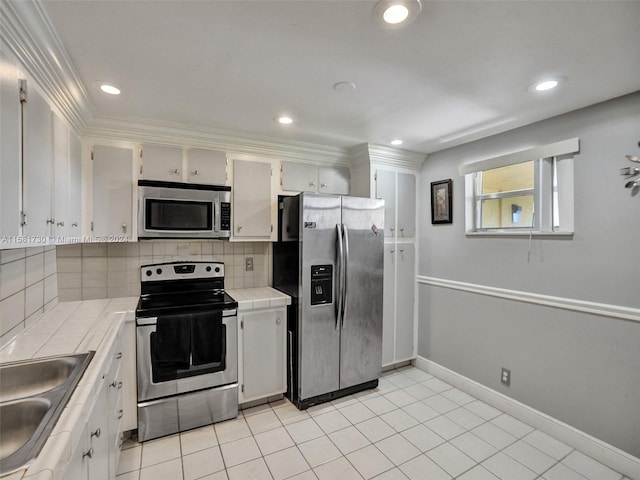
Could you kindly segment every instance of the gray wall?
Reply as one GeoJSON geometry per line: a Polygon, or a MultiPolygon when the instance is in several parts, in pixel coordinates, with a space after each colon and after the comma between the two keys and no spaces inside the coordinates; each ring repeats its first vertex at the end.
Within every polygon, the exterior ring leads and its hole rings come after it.
{"type": "MultiPolygon", "coordinates": [[[[618,170],[630,164],[624,154],[640,154],[640,92],[578,111],[430,155],[422,171],[418,275],[625,307],[640,308],[640,195],[632,196],[618,170]],[[535,238],[529,264],[527,260],[528,238],[466,237],[464,221],[464,180],[457,172],[460,164],[579,136],[581,149],[575,160],[575,233],[572,239],[535,238]],[[454,225],[430,225],[430,182],[453,178],[454,225]]],[[[503,299],[419,283],[418,354],[559,419],[640,458],[640,323],[626,320],[503,299]],[[500,385],[500,366],[512,369],[512,387],[500,385]]]]}

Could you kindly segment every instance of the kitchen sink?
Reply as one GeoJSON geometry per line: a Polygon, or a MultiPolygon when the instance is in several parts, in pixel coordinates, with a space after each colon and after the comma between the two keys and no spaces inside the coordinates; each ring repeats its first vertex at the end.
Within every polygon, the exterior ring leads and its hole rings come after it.
{"type": "Polygon", "coordinates": [[[47,439],[95,352],[89,352],[84,354],[68,355],[10,363],[0,364],[0,475],[23,468],[35,459],[47,439]]]}
{"type": "Polygon", "coordinates": [[[74,356],[65,356],[67,357],[45,359],[0,366],[0,402],[5,402],[38,394],[51,390],[59,386],[69,378],[80,360],[74,356]]]}

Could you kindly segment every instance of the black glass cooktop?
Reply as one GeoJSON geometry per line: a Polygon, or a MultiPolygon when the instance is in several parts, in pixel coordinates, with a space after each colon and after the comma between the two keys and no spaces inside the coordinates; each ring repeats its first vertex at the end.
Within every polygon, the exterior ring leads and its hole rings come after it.
{"type": "Polygon", "coordinates": [[[220,309],[230,309],[237,308],[237,302],[225,292],[207,290],[205,291],[185,292],[142,295],[139,300],[136,312],[136,316],[157,316],[161,314],[168,314],[189,313],[197,311],[220,309]]]}

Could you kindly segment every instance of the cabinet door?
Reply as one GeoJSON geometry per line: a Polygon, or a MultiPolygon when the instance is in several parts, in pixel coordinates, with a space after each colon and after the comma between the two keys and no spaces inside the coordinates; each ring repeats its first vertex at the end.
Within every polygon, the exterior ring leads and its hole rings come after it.
{"type": "Polygon", "coordinates": [[[271,234],[271,167],[269,163],[235,160],[233,178],[233,211],[234,225],[233,236],[243,238],[247,237],[260,238],[270,238],[271,234]]]}
{"type": "Polygon", "coordinates": [[[110,236],[126,236],[130,238],[132,228],[132,149],[103,146],[94,146],[93,153],[93,235],[97,237],[104,237],[103,241],[108,241],[110,236]]]}
{"type": "MultiPolygon", "coordinates": [[[[21,183],[21,121],[20,84],[17,61],[11,61],[0,49],[0,236],[19,236],[21,219],[20,213],[21,207],[20,189],[21,183]]],[[[0,42],[1,49],[5,42],[0,42]]]]}
{"type": "Polygon", "coordinates": [[[220,185],[226,185],[227,181],[227,157],[226,152],[202,149],[189,149],[187,153],[188,157],[187,164],[188,164],[187,181],[193,183],[220,185]]]}
{"type": "Polygon", "coordinates": [[[318,171],[319,193],[327,193],[345,195],[349,195],[350,191],[350,170],[346,167],[318,167],[318,171]]]}
{"type": "Polygon", "coordinates": [[[404,244],[400,243],[395,245],[397,262],[396,279],[396,346],[395,350],[396,362],[414,358],[414,303],[415,297],[414,293],[415,285],[415,248],[413,244],[404,244]]]}
{"type": "Polygon", "coordinates": [[[412,174],[398,173],[398,180],[397,200],[398,210],[398,237],[403,238],[410,238],[415,237],[415,224],[416,202],[416,176],[412,174]]]}
{"type": "Polygon", "coordinates": [[[54,169],[54,191],[53,214],[55,219],[54,230],[57,241],[63,241],[65,237],[69,236],[70,228],[71,224],[70,219],[70,159],[69,138],[69,130],[65,123],[55,114],[53,114],[53,147],[54,169]]]}
{"type": "Polygon", "coordinates": [[[85,423],[77,445],[71,456],[69,464],[63,478],[77,480],[85,480],[89,478],[88,466],[90,459],[88,456],[89,452],[89,436],[87,423],[85,423]]]}
{"type": "Polygon", "coordinates": [[[285,355],[286,351],[285,336],[286,317],[285,310],[246,313],[241,316],[241,331],[243,347],[242,391],[243,401],[248,401],[286,392],[286,368],[285,355]]]}
{"type": "Polygon", "coordinates": [[[69,217],[70,224],[69,233],[72,237],[79,237],[81,233],[81,216],[82,194],[81,183],[81,140],[72,133],[70,133],[69,138],[69,217]]]}
{"type": "Polygon", "coordinates": [[[24,210],[27,216],[27,223],[24,227],[23,235],[50,236],[52,232],[51,226],[52,220],[51,212],[53,175],[52,113],[45,99],[32,87],[28,92],[27,101],[24,108],[24,157],[23,198],[24,210]]]}
{"type": "Polygon", "coordinates": [[[385,237],[394,237],[395,233],[396,221],[396,176],[395,172],[380,170],[376,170],[376,193],[374,197],[385,200],[385,227],[384,231],[385,237]]]}
{"type": "Polygon", "coordinates": [[[137,401],[136,378],[136,360],[135,356],[136,348],[135,323],[133,320],[125,322],[122,335],[122,352],[121,377],[123,384],[122,392],[123,402],[123,409],[124,415],[122,420],[121,429],[124,431],[132,430],[137,428],[137,401]]]}
{"type": "Polygon", "coordinates": [[[395,357],[395,313],[396,307],[395,294],[396,290],[395,286],[396,272],[396,256],[397,252],[395,244],[385,244],[384,249],[384,269],[383,292],[383,321],[382,344],[382,366],[393,365],[395,357]]]}
{"type": "Polygon", "coordinates": [[[109,480],[109,449],[107,392],[104,380],[102,380],[96,402],[87,423],[89,436],[90,438],[89,442],[92,452],[88,463],[89,477],[90,480],[109,480]]]}
{"type": "Polygon", "coordinates": [[[291,162],[282,162],[282,189],[286,191],[305,192],[318,192],[318,169],[315,165],[291,162]]]}
{"type": "Polygon", "coordinates": [[[142,173],[141,177],[145,179],[166,181],[183,182],[183,152],[182,148],[170,147],[151,145],[143,145],[142,150],[142,173]]]}

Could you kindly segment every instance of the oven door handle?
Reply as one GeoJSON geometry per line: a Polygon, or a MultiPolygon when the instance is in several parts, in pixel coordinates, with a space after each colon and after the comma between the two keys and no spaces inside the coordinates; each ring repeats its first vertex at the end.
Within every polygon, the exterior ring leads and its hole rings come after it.
{"type": "MultiPolygon", "coordinates": [[[[136,317],[136,325],[138,326],[157,325],[158,316],[152,317],[136,317]]],[[[224,318],[229,317],[233,317],[237,316],[237,309],[228,309],[222,311],[222,317],[224,318]]],[[[222,322],[225,323],[227,322],[222,322]]]]}

